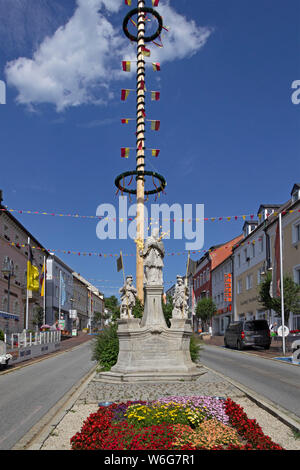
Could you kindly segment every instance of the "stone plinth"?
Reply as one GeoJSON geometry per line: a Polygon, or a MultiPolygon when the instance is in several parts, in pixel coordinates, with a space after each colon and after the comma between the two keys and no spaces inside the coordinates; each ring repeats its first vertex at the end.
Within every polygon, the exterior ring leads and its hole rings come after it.
{"type": "Polygon", "coordinates": [[[170,328],[167,327],[162,310],[162,286],[146,286],[145,291],[145,308],[143,319],[127,319],[118,320],[119,354],[117,364],[112,367],[111,371],[99,374],[99,379],[108,382],[159,382],[185,380],[189,381],[204,373],[203,368],[195,365],[192,361],[190,355],[190,340],[192,333],[191,320],[183,319],[172,319],[170,328]]]}

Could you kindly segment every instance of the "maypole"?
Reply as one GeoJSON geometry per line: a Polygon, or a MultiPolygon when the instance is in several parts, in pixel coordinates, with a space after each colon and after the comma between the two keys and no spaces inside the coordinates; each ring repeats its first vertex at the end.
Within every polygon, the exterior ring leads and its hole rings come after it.
{"type": "MultiPolygon", "coordinates": [[[[137,40],[137,120],[136,143],[137,149],[136,166],[136,170],[144,172],[145,170],[145,151],[144,147],[145,137],[145,62],[143,52],[145,45],[144,36],[145,38],[145,14],[143,10],[145,7],[145,0],[139,0],[138,3],[137,40]]],[[[144,186],[145,182],[143,174],[142,176],[137,176],[137,216],[136,221],[137,225],[136,236],[136,280],[137,294],[141,302],[144,303],[143,284],[143,258],[140,257],[140,251],[143,245],[144,239],[144,206],[145,190],[144,186]]]]}
{"type": "MultiPolygon", "coordinates": [[[[140,250],[142,249],[144,241],[144,212],[145,196],[158,193],[165,190],[166,182],[164,177],[154,171],[145,171],[145,125],[146,121],[145,104],[146,89],[145,66],[145,55],[150,55],[150,51],[145,47],[145,43],[154,41],[160,35],[163,28],[163,22],[161,17],[156,10],[145,6],[145,0],[138,0],[137,7],[129,12],[126,16],[123,23],[123,30],[126,36],[132,41],[137,43],[137,58],[136,91],[137,104],[136,113],[136,170],[123,173],[116,178],[115,183],[119,191],[136,195],[137,199],[136,232],[136,284],[138,297],[142,303],[144,299],[143,284],[144,273],[143,264],[143,260],[140,256],[140,250]],[[150,15],[157,20],[157,28],[154,34],[147,36],[145,31],[146,27],[146,15],[150,15]],[[145,189],[146,177],[151,177],[154,187],[153,189],[145,189]],[[136,27],[137,31],[136,35],[130,33],[128,27],[129,21],[136,27]],[[134,175],[136,178],[136,189],[128,189],[134,175]],[[126,187],[126,177],[132,177],[126,187]],[[132,20],[137,15],[137,21],[132,20]]],[[[122,99],[126,100],[130,90],[122,90],[122,99]]],[[[151,121],[151,126],[154,130],[158,130],[157,121],[151,121]]],[[[124,148],[122,156],[128,157],[129,152],[129,148],[124,148]]],[[[157,6],[160,0],[153,0],[153,5],[157,6]]],[[[124,0],[127,5],[131,5],[131,0],[124,0]]],[[[126,64],[124,70],[128,71],[126,64]]]]}

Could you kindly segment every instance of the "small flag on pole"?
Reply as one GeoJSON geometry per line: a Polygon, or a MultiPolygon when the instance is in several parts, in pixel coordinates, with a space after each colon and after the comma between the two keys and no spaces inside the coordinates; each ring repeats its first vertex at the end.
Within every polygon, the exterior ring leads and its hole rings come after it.
{"type": "Polygon", "coordinates": [[[129,6],[131,5],[132,0],[125,0],[125,4],[129,6]]]}
{"type": "Polygon", "coordinates": [[[152,64],[154,72],[155,71],[159,71],[161,70],[160,65],[160,63],[155,63],[153,62],[152,64]]]}
{"type": "Polygon", "coordinates": [[[151,130],[153,130],[158,131],[160,128],[160,121],[158,120],[152,120],[151,123],[151,130]]]}
{"type": "Polygon", "coordinates": [[[41,297],[44,297],[45,293],[45,283],[46,269],[46,265],[45,260],[43,266],[40,279],[41,291],[41,297]]]}
{"type": "Polygon", "coordinates": [[[144,46],[142,46],[141,49],[143,55],[149,57],[151,55],[151,51],[144,46]]]}
{"type": "Polygon", "coordinates": [[[129,153],[130,149],[128,148],[121,148],[121,157],[123,158],[127,158],[129,157],[129,153]]]}
{"type": "Polygon", "coordinates": [[[130,90],[126,89],[122,89],[121,92],[121,100],[124,101],[127,99],[129,94],[130,90]]]}
{"type": "Polygon", "coordinates": [[[124,124],[128,124],[130,119],[128,118],[124,119],[121,119],[121,123],[124,124]]]}
{"type": "Polygon", "coordinates": [[[157,7],[159,4],[159,0],[152,0],[152,3],[153,7],[157,7]]]}
{"type": "Polygon", "coordinates": [[[158,157],[158,156],[160,152],[160,150],[158,149],[152,149],[152,156],[157,157],[158,157]]]}
{"type": "Polygon", "coordinates": [[[122,65],[123,71],[128,72],[132,71],[131,70],[131,62],[129,61],[122,61],[122,65]]]}
{"type": "Polygon", "coordinates": [[[151,94],[151,99],[152,101],[156,101],[160,100],[160,92],[156,91],[152,91],[151,94]]]}
{"type": "Polygon", "coordinates": [[[39,292],[39,272],[37,267],[33,265],[33,260],[34,260],[31,247],[28,243],[28,250],[27,271],[27,290],[35,291],[39,292]]]}
{"type": "Polygon", "coordinates": [[[117,270],[118,272],[122,270],[123,268],[123,261],[122,254],[120,251],[120,256],[117,260],[117,270]]]}

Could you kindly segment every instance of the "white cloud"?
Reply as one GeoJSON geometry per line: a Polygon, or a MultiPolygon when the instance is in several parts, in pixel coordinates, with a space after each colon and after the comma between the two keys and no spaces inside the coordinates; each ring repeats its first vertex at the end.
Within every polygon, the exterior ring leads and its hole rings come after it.
{"type": "MultiPolygon", "coordinates": [[[[113,97],[110,88],[111,82],[124,76],[120,69],[120,63],[122,59],[134,59],[134,52],[131,45],[122,33],[116,30],[110,20],[113,13],[117,13],[123,4],[123,0],[77,0],[77,7],[74,14],[66,24],[58,29],[52,37],[47,37],[40,45],[31,59],[22,57],[8,63],[6,67],[6,77],[8,85],[16,87],[18,91],[17,102],[32,107],[37,104],[46,103],[53,104],[59,112],[69,107],[87,104],[103,104],[113,97]]],[[[208,28],[198,27],[195,23],[178,14],[169,4],[168,0],[160,4],[159,10],[171,30],[163,36],[163,48],[152,47],[151,60],[163,62],[188,57],[196,53],[205,43],[212,31],[208,28]]]]}

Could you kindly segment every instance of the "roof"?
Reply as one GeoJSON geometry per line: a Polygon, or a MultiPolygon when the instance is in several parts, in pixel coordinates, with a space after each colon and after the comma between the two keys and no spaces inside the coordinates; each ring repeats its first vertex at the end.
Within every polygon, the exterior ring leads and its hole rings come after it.
{"type": "Polygon", "coordinates": [[[9,210],[6,209],[8,208],[1,204],[1,191],[0,194],[0,215],[3,214],[4,214],[12,220],[20,229],[26,233],[26,234],[30,239],[32,241],[41,248],[42,248],[43,251],[48,254],[49,253],[47,249],[27,230],[21,223],[18,219],[15,218],[9,210]]]}
{"type": "Polygon", "coordinates": [[[298,189],[296,190],[300,189],[300,183],[295,183],[292,189],[291,194],[292,195],[296,189],[298,189]]]}
{"type": "Polygon", "coordinates": [[[217,249],[210,253],[211,259],[211,270],[215,269],[221,263],[232,254],[232,250],[234,245],[235,245],[244,238],[242,234],[233,239],[218,247],[217,249]]]}

